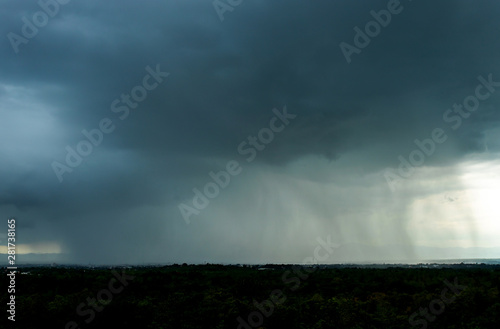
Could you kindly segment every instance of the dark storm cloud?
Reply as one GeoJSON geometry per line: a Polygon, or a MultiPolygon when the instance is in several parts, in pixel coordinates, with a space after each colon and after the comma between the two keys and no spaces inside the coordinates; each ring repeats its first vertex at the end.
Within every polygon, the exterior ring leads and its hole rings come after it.
{"type": "MultiPolygon", "coordinates": [[[[319,156],[333,162],[348,159],[340,164],[343,168],[356,167],[366,175],[398,164],[397,155],[407,155],[414,147],[413,140],[427,138],[434,127],[448,128],[442,117],[445,110],[474,92],[478,76],[493,73],[494,80],[500,81],[497,60],[498,3],[489,0],[479,5],[466,1],[401,1],[404,10],[348,64],[339,47],[340,42],[353,43],[355,25],[362,28],[372,18],[369,11],[387,8],[387,1],[314,1],[246,1],[226,15],[222,24],[210,1],[107,1],[72,1],[60,8],[60,12],[15,54],[6,36],[0,41],[2,113],[12,121],[0,123],[5,160],[1,165],[0,201],[3,217],[16,215],[26,221],[54,223],[51,239],[57,239],[81,260],[138,260],[145,249],[166,248],[166,253],[148,251],[147,259],[188,259],[204,261],[197,248],[243,232],[222,218],[220,224],[200,222],[199,227],[184,227],[176,204],[192,198],[192,188],[206,184],[209,170],[220,170],[230,158],[244,161],[237,151],[238,144],[267,125],[274,109],[285,107],[298,118],[257,157],[253,165],[280,169],[307,156],[319,156]],[[106,116],[117,126],[75,171],[66,174],[60,185],[51,167],[52,161],[64,162],[66,145],[73,147],[83,138],[82,129],[94,129],[106,116]],[[110,109],[111,103],[143,81],[147,66],[157,66],[170,74],[123,122],[110,109]],[[22,107],[26,107],[26,114],[14,115],[22,107]],[[129,258],[116,254],[134,254],[129,258]]],[[[449,134],[450,140],[428,163],[444,165],[484,148],[484,130],[499,126],[498,97],[496,93],[455,132],[449,134]]],[[[39,9],[38,5],[3,1],[0,34],[21,33],[22,16],[29,17],[39,9]]],[[[208,212],[223,218],[226,205],[216,199],[208,212]]],[[[313,178],[313,168],[297,175],[307,181],[322,180],[321,174],[313,178]]],[[[255,236],[262,228],[260,220],[253,224],[241,224],[255,236]]],[[[214,245],[207,257],[224,254],[225,247],[214,245]]],[[[241,255],[252,255],[246,242],[239,246],[241,255]]],[[[46,239],[31,235],[26,242],[46,239]]],[[[241,186],[233,186],[231,191],[238,192],[241,186]]],[[[253,246],[253,256],[259,249],[253,246]]]]}

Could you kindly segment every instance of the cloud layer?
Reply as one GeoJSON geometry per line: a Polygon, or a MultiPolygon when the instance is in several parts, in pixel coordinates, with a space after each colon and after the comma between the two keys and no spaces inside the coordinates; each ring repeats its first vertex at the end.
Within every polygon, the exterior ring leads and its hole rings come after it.
{"type": "Polygon", "coordinates": [[[54,242],[76,262],[298,262],[308,255],[318,236],[332,235],[339,244],[401,245],[401,258],[416,258],[416,246],[494,246],[492,240],[483,238],[476,213],[466,197],[453,201],[455,197],[476,191],[462,180],[466,161],[495,166],[499,150],[499,92],[494,92],[454,130],[442,115],[474,93],[480,76],[498,81],[498,3],[489,0],[480,6],[469,1],[401,1],[402,11],[358,54],[348,64],[339,46],[342,41],[354,45],[355,27],[363,28],[374,17],[370,12],[386,9],[389,1],[246,1],[225,14],[222,23],[211,1],[168,1],[141,3],[134,1],[72,1],[60,6],[58,12],[15,52],[7,34],[21,35],[25,16],[31,23],[40,5],[2,1],[0,63],[0,152],[0,213],[2,218],[17,217],[19,243],[53,246],[54,242]],[[435,128],[442,128],[448,137],[412,176],[401,181],[393,193],[383,175],[385,168],[398,168],[400,155],[407,158],[416,147],[414,140],[430,139],[435,128]],[[178,207],[180,203],[192,205],[193,188],[201,189],[212,180],[208,173],[223,170],[229,161],[238,161],[242,170],[187,226],[178,207]],[[51,165],[56,161],[65,165],[68,146],[74,150],[85,137],[81,131],[95,129],[107,117],[115,127],[60,183],[51,165]],[[269,126],[275,108],[282,112],[283,107],[296,116],[250,163],[237,147],[269,126]],[[170,74],[123,118],[111,109],[113,102],[142,84],[149,66],[170,74]],[[428,227],[434,227],[438,233],[426,239],[428,227]],[[452,202],[458,207],[452,211],[442,205],[452,202]],[[431,200],[416,211],[419,200],[431,200]]]}

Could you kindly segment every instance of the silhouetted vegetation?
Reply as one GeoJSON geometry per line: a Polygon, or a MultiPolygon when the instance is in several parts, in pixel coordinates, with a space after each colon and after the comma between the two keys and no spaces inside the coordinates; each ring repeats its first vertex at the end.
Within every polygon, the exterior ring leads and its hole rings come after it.
{"type": "MultiPolygon", "coordinates": [[[[30,329],[49,328],[64,328],[69,321],[75,321],[79,328],[141,328],[145,329],[186,328],[246,328],[236,320],[240,317],[247,323],[251,312],[269,313],[263,319],[262,328],[302,328],[307,329],[335,328],[411,328],[409,317],[421,308],[428,308],[432,301],[442,299],[442,294],[448,283],[454,282],[466,287],[431,321],[427,321],[428,328],[500,328],[500,267],[428,268],[322,268],[308,274],[311,268],[283,266],[269,266],[267,270],[251,267],[211,265],[189,266],[116,268],[114,275],[111,269],[101,268],[96,269],[45,267],[24,268],[16,275],[16,328],[30,329]],[[100,291],[108,289],[115,289],[110,302],[88,302],[87,298],[95,298],[100,291]],[[115,279],[117,272],[134,277],[124,286],[115,279]],[[282,294],[278,302],[271,304],[272,296],[279,289],[282,294]],[[263,311],[259,311],[255,303],[260,304],[263,311]],[[80,304],[80,315],[76,310],[80,304]]],[[[414,327],[423,329],[425,320],[414,327]]],[[[4,274],[4,289],[8,285],[4,274]]],[[[260,319],[254,315],[254,323],[260,319]]],[[[453,296],[449,290],[447,296],[453,296]]]]}

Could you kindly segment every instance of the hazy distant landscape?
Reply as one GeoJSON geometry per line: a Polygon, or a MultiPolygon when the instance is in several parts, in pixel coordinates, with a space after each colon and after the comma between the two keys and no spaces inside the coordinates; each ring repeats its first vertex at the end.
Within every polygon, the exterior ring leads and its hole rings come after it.
{"type": "MultiPolygon", "coordinates": [[[[415,260],[399,258],[389,258],[377,260],[377,257],[367,258],[365,253],[363,257],[346,257],[334,259],[330,264],[410,264],[429,263],[446,264],[471,263],[476,264],[480,263],[491,264],[500,264],[500,258],[481,258],[467,257],[478,253],[477,251],[463,252],[464,258],[432,258],[433,255],[439,257],[439,253],[428,253],[429,258],[420,258],[415,260]]],[[[72,262],[71,255],[59,254],[43,254],[31,253],[19,255],[17,265],[24,266],[34,264],[47,266],[52,264],[63,265],[73,265],[77,263],[72,262]]],[[[107,265],[114,266],[128,264],[126,263],[113,263],[109,264],[101,263],[89,263],[85,264],[78,264],[84,266],[93,265],[98,266],[107,265]]],[[[7,254],[0,254],[0,266],[7,266],[7,254]]],[[[170,265],[174,262],[166,263],[153,263],[135,264],[131,263],[128,265],[170,265]]],[[[500,252],[496,252],[497,249],[493,248],[490,251],[492,255],[498,255],[500,252]]],[[[248,264],[259,265],[259,263],[250,263],[248,264]]],[[[231,265],[231,263],[219,263],[222,264],[231,265]]],[[[484,255],[489,253],[482,252],[481,254],[484,255]]]]}

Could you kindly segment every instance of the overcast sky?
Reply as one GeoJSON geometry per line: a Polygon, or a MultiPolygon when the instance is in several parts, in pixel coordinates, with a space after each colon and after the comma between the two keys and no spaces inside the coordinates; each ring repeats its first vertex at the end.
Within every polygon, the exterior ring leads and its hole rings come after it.
{"type": "Polygon", "coordinates": [[[80,263],[216,262],[223,263],[300,262],[312,254],[321,238],[341,246],[326,262],[427,258],[430,248],[443,248],[432,256],[457,258],[471,255],[462,248],[480,248],[475,257],[499,257],[500,213],[497,202],[500,189],[500,76],[499,5],[497,1],[353,1],[227,0],[137,1],[62,1],[42,8],[36,1],[0,1],[0,217],[5,219],[0,238],[6,245],[7,218],[16,217],[18,253],[37,252],[65,254],[69,261],[80,263]]]}

